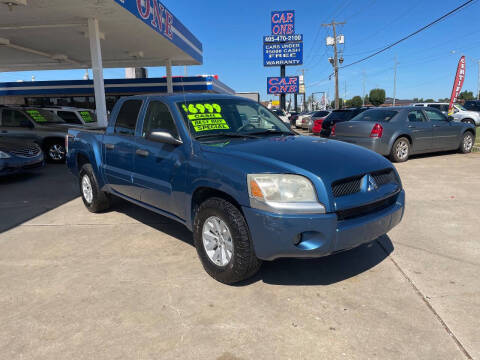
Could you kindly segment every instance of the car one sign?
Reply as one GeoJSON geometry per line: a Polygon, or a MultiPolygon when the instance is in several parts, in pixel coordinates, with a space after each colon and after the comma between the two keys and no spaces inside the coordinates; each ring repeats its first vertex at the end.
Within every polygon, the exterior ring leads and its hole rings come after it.
{"type": "Polygon", "coordinates": [[[292,76],[290,77],[267,77],[267,93],[270,94],[293,93],[298,93],[299,87],[299,76],[292,76]]]}
{"type": "Polygon", "coordinates": [[[295,14],[294,10],[288,10],[286,11],[272,11],[271,16],[271,35],[290,35],[295,33],[295,14]]]}

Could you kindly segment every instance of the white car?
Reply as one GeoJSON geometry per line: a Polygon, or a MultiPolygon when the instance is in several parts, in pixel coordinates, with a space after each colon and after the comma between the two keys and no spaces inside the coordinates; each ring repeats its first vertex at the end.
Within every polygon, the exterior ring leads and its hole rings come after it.
{"type": "Polygon", "coordinates": [[[44,107],[43,109],[47,110],[54,113],[62,119],[69,124],[81,125],[90,126],[98,126],[97,119],[95,111],[91,109],[70,107],[62,107],[44,107]]]}
{"type": "MultiPolygon", "coordinates": [[[[480,114],[477,112],[468,110],[459,104],[453,104],[454,111],[453,115],[454,121],[461,122],[470,123],[476,126],[480,126],[480,114]]],[[[431,107],[439,110],[447,116],[448,111],[449,103],[416,103],[412,105],[414,106],[427,107],[431,107]]]]}
{"type": "Polygon", "coordinates": [[[312,112],[307,112],[309,113],[304,113],[298,116],[298,117],[295,123],[295,127],[298,128],[302,128],[302,126],[303,122],[302,122],[304,118],[309,116],[314,113],[312,112]]]}
{"type": "Polygon", "coordinates": [[[290,124],[289,119],[287,115],[282,109],[275,108],[270,110],[286,124],[288,125],[290,124]]]}

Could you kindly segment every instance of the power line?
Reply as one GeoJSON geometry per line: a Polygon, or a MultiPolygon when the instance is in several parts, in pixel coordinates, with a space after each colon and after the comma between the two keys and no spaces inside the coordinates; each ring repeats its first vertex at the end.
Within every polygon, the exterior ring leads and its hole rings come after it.
{"type": "Polygon", "coordinates": [[[370,55],[346,65],[345,65],[340,68],[346,68],[364,61],[373,57],[389,49],[406,40],[415,35],[439,22],[456,12],[468,5],[477,0],[468,0],[466,2],[433,21],[412,33],[389,45],[378,51],[377,51],[370,55]]]}

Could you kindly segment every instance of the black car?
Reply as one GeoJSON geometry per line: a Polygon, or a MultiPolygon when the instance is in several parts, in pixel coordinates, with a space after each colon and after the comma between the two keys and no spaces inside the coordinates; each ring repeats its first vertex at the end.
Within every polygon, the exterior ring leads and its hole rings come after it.
{"type": "Polygon", "coordinates": [[[42,167],[44,164],[44,157],[40,146],[32,142],[26,142],[21,140],[17,140],[2,138],[0,138],[0,175],[6,175],[23,171],[42,167]]]}
{"type": "Polygon", "coordinates": [[[333,110],[325,119],[322,124],[322,129],[320,133],[320,137],[330,137],[332,127],[338,122],[348,121],[357,115],[361,113],[366,110],[370,109],[370,107],[360,107],[358,108],[350,108],[337,110],[333,110]]]}
{"type": "Polygon", "coordinates": [[[472,111],[480,112],[480,100],[468,100],[470,101],[465,101],[464,106],[467,110],[472,111]]]}

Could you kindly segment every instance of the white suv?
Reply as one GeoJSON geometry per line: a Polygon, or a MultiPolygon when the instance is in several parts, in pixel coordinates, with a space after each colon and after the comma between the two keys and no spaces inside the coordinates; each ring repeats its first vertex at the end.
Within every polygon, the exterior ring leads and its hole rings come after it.
{"type": "MultiPolygon", "coordinates": [[[[480,126],[480,114],[474,111],[470,111],[466,109],[460,104],[453,104],[454,111],[453,115],[454,121],[461,122],[471,123],[471,124],[476,126],[480,126]]],[[[412,106],[431,107],[437,109],[447,115],[448,111],[449,103],[416,103],[412,106]]]]}
{"type": "Polygon", "coordinates": [[[42,108],[57,115],[67,123],[70,124],[90,126],[98,126],[97,120],[95,112],[91,109],[70,107],[60,107],[48,107],[42,108]]]}

